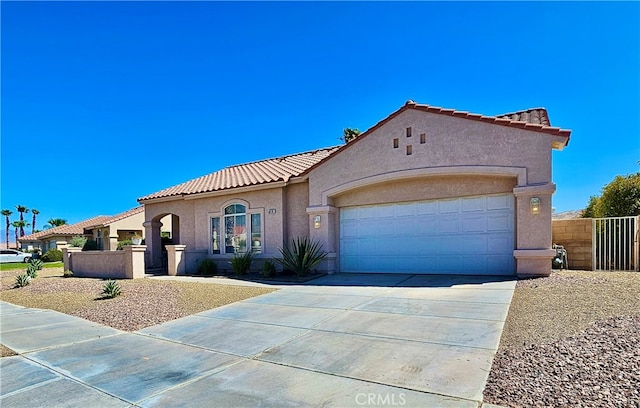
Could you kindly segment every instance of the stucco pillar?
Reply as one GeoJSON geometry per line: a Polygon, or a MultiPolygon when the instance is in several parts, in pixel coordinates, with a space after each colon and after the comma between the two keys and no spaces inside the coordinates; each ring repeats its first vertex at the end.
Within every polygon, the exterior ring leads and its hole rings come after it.
{"type": "Polygon", "coordinates": [[[551,263],[556,251],[552,249],[552,220],[551,197],[555,190],[555,186],[552,182],[546,184],[516,187],[513,191],[516,198],[516,247],[514,251],[517,267],[517,273],[519,277],[532,276],[549,276],[552,268],[551,263]],[[539,206],[536,214],[532,206],[532,199],[539,199],[539,206]]]}
{"type": "Polygon", "coordinates": [[[187,245],[166,245],[168,262],[168,269],[167,271],[169,276],[184,275],[186,270],[185,265],[184,252],[187,245]]]}
{"type": "Polygon", "coordinates": [[[108,249],[112,251],[117,250],[118,242],[118,237],[117,235],[115,236],[109,236],[109,245],[108,249]]]}
{"type": "Polygon", "coordinates": [[[63,254],[63,270],[65,271],[70,270],[68,271],[73,271],[72,266],[73,268],[72,261],[72,254],[76,252],[81,252],[81,248],[73,247],[66,247],[61,249],[63,254]]]}
{"type": "Polygon", "coordinates": [[[324,272],[333,273],[338,271],[337,264],[337,239],[336,235],[338,230],[337,221],[337,211],[336,207],[328,206],[318,206],[308,207],[306,210],[309,216],[309,223],[310,239],[321,243],[323,251],[327,252],[327,256],[323,262],[317,268],[324,272]]]}
{"type": "Polygon", "coordinates": [[[150,268],[162,268],[162,246],[160,234],[162,223],[157,221],[147,221],[143,223],[145,230],[145,242],[147,250],[146,253],[146,260],[150,268]]]}
{"type": "Polygon", "coordinates": [[[128,245],[123,247],[125,258],[125,278],[130,279],[145,278],[145,251],[147,247],[146,245],[128,245]]]}

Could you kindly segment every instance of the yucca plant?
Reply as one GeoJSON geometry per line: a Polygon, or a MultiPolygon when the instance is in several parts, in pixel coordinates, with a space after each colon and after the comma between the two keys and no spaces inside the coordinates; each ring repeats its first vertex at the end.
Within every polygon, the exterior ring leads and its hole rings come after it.
{"type": "Polygon", "coordinates": [[[38,259],[33,259],[30,261],[30,265],[33,265],[37,270],[41,270],[44,264],[42,260],[38,259]]]}
{"type": "Polygon", "coordinates": [[[32,279],[29,275],[25,273],[26,274],[21,274],[16,277],[15,287],[24,287],[30,284],[32,279]]]}
{"type": "Polygon", "coordinates": [[[275,260],[279,263],[286,269],[292,270],[298,276],[307,276],[315,266],[319,264],[328,254],[322,250],[322,246],[319,242],[315,242],[306,237],[291,240],[293,241],[279,250],[283,258],[275,260]]]}
{"type": "Polygon", "coordinates": [[[26,272],[27,275],[33,279],[35,279],[38,275],[38,270],[35,265],[29,264],[31,265],[28,265],[26,272]]]}
{"type": "Polygon", "coordinates": [[[230,262],[233,270],[236,275],[243,275],[249,272],[253,260],[251,252],[247,252],[243,254],[234,254],[234,256],[230,262]]]}
{"type": "Polygon", "coordinates": [[[120,295],[121,293],[121,288],[117,282],[113,280],[107,280],[103,288],[103,290],[102,294],[107,298],[114,298],[120,295]]]}

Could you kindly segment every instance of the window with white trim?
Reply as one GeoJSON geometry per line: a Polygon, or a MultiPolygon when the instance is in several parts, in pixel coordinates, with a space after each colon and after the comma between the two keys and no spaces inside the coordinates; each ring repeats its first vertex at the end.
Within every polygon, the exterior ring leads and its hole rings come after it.
{"type": "Polygon", "coordinates": [[[249,250],[255,254],[262,253],[263,230],[262,221],[262,212],[247,211],[247,207],[242,204],[230,204],[223,209],[221,216],[215,216],[211,217],[210,226],[211,254],[224,254],[245,253],[249,250]]]}

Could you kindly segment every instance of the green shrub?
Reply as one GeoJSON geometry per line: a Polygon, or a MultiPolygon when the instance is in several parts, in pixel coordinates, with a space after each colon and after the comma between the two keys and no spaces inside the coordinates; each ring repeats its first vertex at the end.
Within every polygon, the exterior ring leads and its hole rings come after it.
{"type": "Polygon", "coordinates": [[[107,280],[103,288],[103,290],[102,294],[107,298],[114,298],[120,295],[121,295],[121,288],[117,282],[113,280],[107,280]]]}
{"type": "Polygon", "coordinates": [[[42,260],[38,259],[33,259],[30,261],[30,265],[33,265],[37,270],[41,270],[44,264],[42,260]]]}
{"type": "Polygon", "coordinates": [[[35,266],[30,264],[31,265],[28,265],[26,272],[27,275],[33,279],[35,279],[38,275],[38,270],[35,266]]]}
{"type": "Polygon", "coordinates": [[[268,260],[263,263],[262,268],[262,275],[267,278],[272,277],[276,274],[276,267],[273,261],[268,260]]]}
{"type": "Polygon", "coordinates": [[[63,273],[63,277],[67,278],[72,277],[73,277],[73,272],[70,270],[65,270],[63,273]]]}
{"type": "Polygon", "coordinates": [[[117,250],[123,250],[124,245],[125,246],[132,245],[132,243],[131,239],[125,239],[127,240],[119,241],[118,240],[117,250]]]}
{"type": "Polygon", "coordinates": [[[99,250],[97,241],[96,241],[92,239],[87,239],[85,243],[82,248],[82,251],[92,251],[99,250]]]}
{"type": "Polygon", "coordinates": [[[292,270],[298,276],[307,276],[315,266],[321,262],[326,257],[327,253],[323,251],[320,243],[311,241],[308,237],[293,239],[290,244],[279,250],[283,258],[275,260],[283,266],[283,268],[292,270]]]}
{"type": "Polygon", "coordinates": [[[55,249],[49,249],[42,257],[42,261],[45,262],[59,262],[63,260],[63,254],[61,250],[55,249]]]}
{"type": "Polygon", "coordinates": [[[251,252],[247,252],[243,254],[234,254],[234,256],[230,262],[233,270],[236,275],[243,275],[249,272],[252,262],[252,256],[251,252]]]}
{"type": "Polygon", "coordinates": [[[32,279],[29,275],[25,273],[26,274],[21,274],[16,277],[15,287],[24,287],[30,284],[32,279]]]}
{"type": "Polygon", "coordinates": [[[199,263],[197,271],[199,275],[214,275],[217,271],[217,264],[213,260],[206,258],[199,263]]]}
{"type": "Polygon", "coordinates": [[[72,247],[83,248],[87,240],[87,238],[83,236],[73,236],[71,240],[69,241],[69,245],[72,247]]]}

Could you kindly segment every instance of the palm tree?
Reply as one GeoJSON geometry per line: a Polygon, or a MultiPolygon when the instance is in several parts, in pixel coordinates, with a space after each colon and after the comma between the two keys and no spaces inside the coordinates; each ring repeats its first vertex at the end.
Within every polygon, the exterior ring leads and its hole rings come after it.
{"type": "Polygon", "coordinates": [[[27,223],[23,220],[19,220],[21,221],[13,221],[11,225],[15,228],[16,248],[17,250],[18,246],[18,238],[19,238],[18,234],[19,230],[23,231],[24,227],[29,226],[29,223],[27,223]]]}
{"type": "MultiPolygon", "coordinates": [[[[20,217],[20,222],[23,222],[24,220],[23,216],[24,214],[29,212],[29,209],[25,206],[20,205],[16,205],[16,208],[19,213],[20,217]]],[[[25,224],[20,227],[20,235],[21,237],[24,236],[24,226],[28,225],[29,224],[25,224]]]]}
{"type": "Polygon", "coordinates": [[[3,209],[1,212],[2,215],[5,216],[6,222],[6,247],[8,250],[9,246],[9,233],[10,223],[9,216],[13,214],[11,210],[7,209],[3,209]]]}
{"type": "Polygon", "coordinates": [[[32,230],[32,234],[36,232],[36,220],[37,216],[40,212],[36,209],[32,209],[31,211],[33,215],[32,220],[32,225],[31,223],[32,230]]]}
{"type": "Polygon", "coordinates": [[[67,224],[67,220],[59,218],[52,218],[47,221],[49,225],[49,228],[58,226],[65,225],[67,224]]]}

